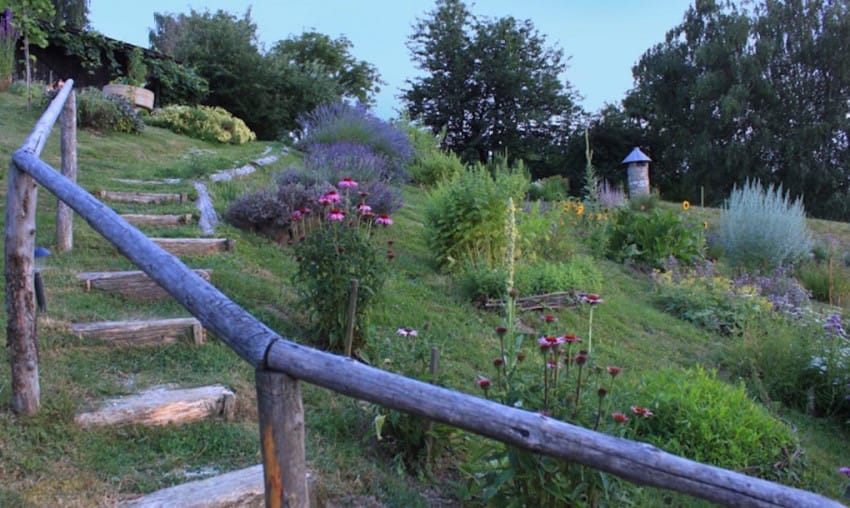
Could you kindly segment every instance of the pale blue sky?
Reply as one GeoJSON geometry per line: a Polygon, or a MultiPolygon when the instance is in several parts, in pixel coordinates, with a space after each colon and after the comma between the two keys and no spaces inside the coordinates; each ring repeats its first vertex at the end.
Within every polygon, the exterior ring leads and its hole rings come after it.
{"type": "MultiPolygon", "coordinates": [[[[334,37],[345,35],[353,44],[352,55],[375,65],[386,84],[377,98],[376,112],[383,118],[395,117],[400,107],[398,97],[406,82],[417,72],[406,46],[415,19],[434,9],[434,0],[268,0],[192,1],[146,0],[131,3],[113,0],[90,0],[90,19],[93,28],[107,36],[148,47],[148,32],[154,25],[153,12],[176,13],[207,9],[213,12],[222,9],[240,16],[252,5],[252,18],[257,25],[260,42],[266,49],[279,40],[313,29],[334,37]]],[[[551,45],[557,44],[570,59],[564,76],[585,99],[580,103],[588,112],[595,112],[606,103],[618,103],[633,84],[631,68],[646,50],[663,40],[667,31],[679,23],[692,0],[482,0],[466,3],[477,16],[498,17],[510,15],[518,19],[530,19],[551,45]]]]}

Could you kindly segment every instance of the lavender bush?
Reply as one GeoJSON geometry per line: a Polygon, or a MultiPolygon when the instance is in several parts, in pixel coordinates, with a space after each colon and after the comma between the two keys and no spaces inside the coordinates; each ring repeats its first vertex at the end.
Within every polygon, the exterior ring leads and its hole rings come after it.
{"type": "Polygon", "coordinates": [[[314,174],[318,178],[330,181],[336,181],[345,176],[350,177],[360,182],[382,180],[390,167],[390,162],[386,157],[375,152],[364,144],[345,141],[330,143],[313,143],[303,158],[303,165],[307,171],[314,174]]]}
{"type": "Polygon", "coordinates": [[[351,105],[344,103],[334,103],[320,106],[298,119],[301,133],[300,148],[312,154],[315,145],[328,145],[338,143],[349,143],[361,145],[371,150],[375,155],[385,158],[387,162],[382,174],[382,179],[391,181],[407,179],[406,164],[413,158],[413,152],[408,135],[400,129],[376,117],[362,104],[351,105]]]}

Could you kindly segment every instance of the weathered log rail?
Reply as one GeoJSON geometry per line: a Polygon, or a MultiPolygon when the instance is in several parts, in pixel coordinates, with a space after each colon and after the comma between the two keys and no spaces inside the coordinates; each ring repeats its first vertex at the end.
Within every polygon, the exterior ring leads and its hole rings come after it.
{"type": "MultiPolygon", "coordinates": [[[[35,188],[32,178],[64,202],[182,305],[203,324],[257,370],[258,397],[261,401],[260,429],[263,451],[267,506],[306,506],[309,502],[303,488],[304,449],[275,428],[275,419],[285,415],[292,434],[303,434],[303,415],[300,408],[299,381],[305,381],[350,396],[447,424],[533,451],[603,470],[639,484],[665,488],[731,506],[798,507],[837,507],[842,505],[820,495],[688,460],[665,452],[650,445],[618,438],[462,393],[396,375],[341,357],[290,342],[264,325],[94,197],[41,161],[28,140],[24,147],[14,153],[10,170],[6,233],[6,283],[10,341],[35,342],[34,307],[31,282],[34,224],[17,220],[18,215],[34,214],[35,188]],[[33,326],[18,326],[19,313],[28,314],[33,326]]],[[[40,120],[30,138],[39,139],[50,129],[40,120]]],[[[13,382],[13,402],[22,387],[13,382]]],[[[67,97],[60,94],[49,109],[67,97]]],[[[17,372],[13,353],[13,377],[17,372]]]]}

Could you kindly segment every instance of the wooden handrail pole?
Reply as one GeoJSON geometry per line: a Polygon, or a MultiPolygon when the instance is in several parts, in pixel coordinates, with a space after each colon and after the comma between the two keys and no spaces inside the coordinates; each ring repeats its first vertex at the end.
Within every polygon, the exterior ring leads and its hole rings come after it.
{"type": "MultiPolygon", "coordinates": [[[[72,182],[76,182],[77,177],[76,104],[75,93],[72,89],[65,102],[61,117],[61,173],[72,182]]],[[[58,251],[63,252],[70,251],[73,247],[73,210],[62,201],[57,199],[56,224],[56,240],[58,251]]]]}
{"type": "Polygon", "coordinates": [[[6,284],[7,340],[12,378],[11,408],[16,414],[36,415],[40,404],[39,365],[39,352],[37,335],[34,282],[34,249],[36,226],[37,185],[34,179],[17,167],[13,161],[9,167],[5,230],[5,278],[6,284]]]}
{"type": "Polygon", "coordinates": [[[310,502],[307,481],[305,442],[305,421],[299,381],[283,373],[257,369],[255,373],[265,489],[265,502],[267,508],[309,508],[310,502]]]}

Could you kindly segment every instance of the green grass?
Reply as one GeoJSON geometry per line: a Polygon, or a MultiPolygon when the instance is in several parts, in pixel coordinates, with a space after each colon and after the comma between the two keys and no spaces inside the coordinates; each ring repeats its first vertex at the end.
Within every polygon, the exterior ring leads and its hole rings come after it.
{"type": "MultiPolygon", "coordinates": [[[[151,491],[195,478],[195,474],[223,472],[260,462],[252,369],[215,337],[202,347],[193,346],[188,339],[166,346],[128,349],[76,338],[68,330],[70,322],[184,316],[187,312],[171,301],[140,302],[96,292],[84,293],[74,275],[79,272],[135,269],[82,220],[75,219],[75,250],[51,256],[45,276],[49,312],[39,316],[41,412],[34,418],[15,417],[9,410],[10,376],[7,352],[0,357],[0,506],[74,505],[112,505],[119,497],[151,491]],[[83,431],[73,424],[73,415],[107,398],[162,384],[193,385],[222,383],[237,393],[237,416],[235,422],[212,421],[171,428],[148,429],[136,426],[83,431]]],[[[424,377],[430,347],[440,348],[440,385],[479,395],[475,376],[490,374],[498,345],[493,329],[504,322],[500,313],[482,311],[460,298],[454,275],[435,271],[423,224],[427,193],[410,185],[404,189],[405,206],[394,218],[395,257],[381,298],[374,304],[369,326],[370,345],[360,353],[374,364],[407,375],[424,377]],[[395,335],[400,326],[419,330],[415,343],[395,335]]],[[[375,407],[311,386],[302,387],[307,419],[307,463],[317,479],[318,497],[356,505],[375,498],[389,506],[428,506],[443,498],[457,505],[462,480],[457,471],[467,440],[461,432],[451,435],[446,454],[436,458],[431,472],[410,473],[386,444],[376,443],[373,425],[375,407]]],[[[720,338],[661,312],[647,297],[653,287],[646,275],[604,260],[597,261],[606,278],[602,291],[606,301],[594,314],[594,353],[606,364],[623,366],[623,384],[635,383],[646,370],[714,363],[723,350],[720,338]]],[[[266,143],[250,143],[239,147],[208,144],[149,127],[140,136],[79,132],[79,181],[83,188],[156,192],[192,192],[192,180],[246,162],[261,155],[266,143]],[[116,179],[152,180],[181,177],[175,185],[127,184],[116,179]]],[[[192,268],[212,268],[212,283],[274,330],[293,341],[310,344],[291,279],[297,264],[287,248],[222,223],[216,233],[236,240],[235,252],[183,260],[192,268]]],[[[810,467],[802,481],[809,488],[838,499],[844,485],[834,469],[850,463],[844,428],[837,422],[788,413],[780,414],[795,424],[807,450],[810,467]]],[[[22,98],[0,93],[0,154],[8,159],[37,120],[38,111],[26,112],[22,98]]],[[[269,185],[276,171],[295,162],[295,154],[244,179],[207,184],[219,215],[239,194],[269,185]]],[[[37,243],[53,249],[55,199],[42,190],[39,201],[37,243]]],[[[557,313],[563,332],[586,334],[587,314],[566,310],[557,313]]],[[[115,206],[117,210],[157,213],[194,213],[193,203],[175,205],[115,206]]],[[[651,505],[666,497],[674,504],[692,504],[688,498],[643,488],[641,498],[651,505]]],[[[151,236],[201,235],[195,227],[144,229],[151,236]]],[[[817,230],[850,237],[848,224],[813,222],[817,230]]],[[[57,130],[43,152],[46,162],[59,165],[57,130]]],[[[701,213],[710,224],[716,224],[717,211],[692,208],[688,213],[701,213]]],[[[540,327],[535,313],[519,316],[526,326],[540,327]]]]}

